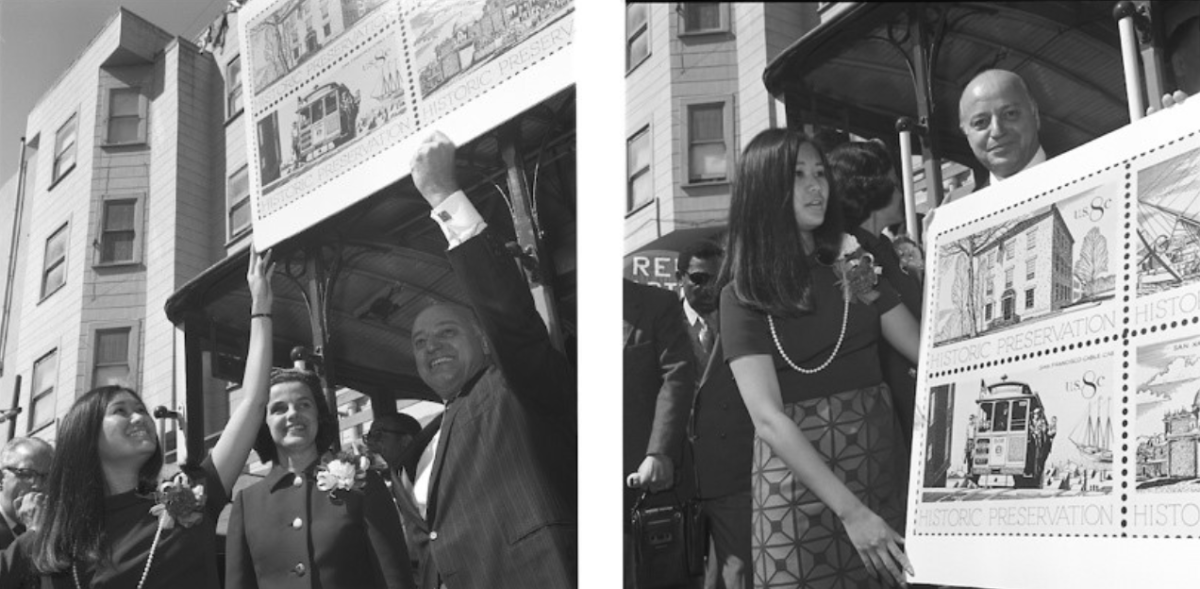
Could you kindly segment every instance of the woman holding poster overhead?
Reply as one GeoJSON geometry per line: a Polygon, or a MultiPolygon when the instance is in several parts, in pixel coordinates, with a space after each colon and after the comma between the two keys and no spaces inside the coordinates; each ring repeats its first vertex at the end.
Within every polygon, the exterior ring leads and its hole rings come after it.
{"type": "Polygon", "coordinates": [[[266,401],[266,384],[270,359],[272,290],[270,257],[252,254],[247,278],[251,295],[251,333],[244,380],[247,396],[232,413],[223,432],[206,459],[185,464],[180,473],[161,481],[164,457],[153,419],[138,393],[120,384],[102,385],[80,396],[62,419],[57,431],[57,448],[45,485],[47,497],[38,525],[24,534],[0,558],[0,589],[25,588],[84,589],[94,587],[210,589],[219,586],[216,522],[249,455],[266,401]]]}
{"type": "Polygon", "coordinates": [[[902,584],[913,569],[902,549],[908,456],[880,367],[877,346],[880,334],[914,362],[919,345],[919,327],[886,280],[877,278],[873,261],[844,230],[836,189],[827,181],[825,158],[805,135],[771,128],[751,140],[740,160],[730,208],[728,253],[721,272],[721,336],[726,358],[756,429],[753,469],[753,564],[755,587],[836,587],[902,584]],[[778,552],[777,547],[789,544],[795,548],[778,552]]]}
{"type": "Polygon", "coordinates": [[[361,457],[346,453],[334,457],[327,453],[338,434],[337,419],[326,404],[321,383],[314,373],[298,369],[272,370],[264,421],[254,448],[262,461],[274,463],[266,477],[237,494],[230,517],[227,537],[226,586],[232,589],[309,587],[342,588],[411,589],[416,585],[397,508],[381,477],[361,457]]]}

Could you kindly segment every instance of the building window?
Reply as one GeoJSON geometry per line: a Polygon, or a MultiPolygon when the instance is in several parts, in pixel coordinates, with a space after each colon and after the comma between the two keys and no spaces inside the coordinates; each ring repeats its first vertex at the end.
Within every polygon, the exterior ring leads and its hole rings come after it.
{"type": "Polygon", "coordinates": [[[41,295],[43,299],[57,291],[65,283],[66,255],[68,232],[68,224],[64,224],[49,237],[46,242],[41,289],[41,295]]]}
{"type": "Polygon", "coordinates": [[[244,234],[251,226],[250,209],[250,197],[248,179],[248,166],[243,166],[229,177],[227,187],[228,238],[232,240],[244,234]]]}
{"type": "Polygon", "coordinates": [[[240,55],[229,62],[226,72],[227,100],[226,118],[230,119],[243,111],[243,88],[240,74],[241,70],[240,55]]]}
{"type": "Polygon", "coordinates": [[[985,320],[991,320],[993,315],[993,303],[987,303],[985,307],[985,320]]]}
{"type": "Polygon", "coordinates": [[[1025,308],[1028,309],[1032,308],[1034,306],[1035,296],[1035,288],[1030,288],[1025,291],[1025,308]]]}
{"type": "Polygon", "coordinates": [[[994,293],[994,281],[993,277],[990,272],[985,278],[986,284],[986,294],[990,296],[994,293]]]}
{"type": "Polygon", "coordinates": [[[649,127],[647,126],[638,132],[627,141],[627,169],[628,173],[627,198],[627,212],[632,211],[651,201],[653,197],[650,170],[650,142],[649,127]]]}
{"type": "Polygon", "coordinates": [[[137,86],[128,88],[114,88],[110,90],[109,97],[106,142],[107,145],[140,144],[145,142],[146,138],[145,128],[146,110],[146,100],[137,86]]]}
{"type": "Polygon", "coordinates": [[[1006,288],[1011,288],[1013,284],[1014,272],[1014,268],[1010,267],[1005,270],[1005,282],[1006,288]]]}
{"type": "Polygon", "coordinates": [[[51,423],[55,418],[55,412],[56,397],[55,393],[57,377],[57,355],[56,350],[52,350],[35,362],[33,370],[30,409],[28,420],[28,431],[35,431],[51,423]]]}
{"type": "Polygon", "coordinates": [[[98,329],[94,333],[92,387],[115,385],[133,387],[133,347],[132,326],[98,329]]]}
{"type": "Polygon", "coordinates": [[[687,153],[686,182],[693,183],[722,182],[728,180],[728,154],[733,152],[731,143],[732,133],[731,98],[715,102],[711,101],[688,103],[682,105],[686,115],[687,124],[684,137],[687,153]]]}
{"type": "Polygon", "coordinates": [[[627,60],[626,65],[628,73],[648,57],[650,53],[649,42],[648,17],[649,6],[644,3],[634,3],[626,5],[627,60]]]}
{"type": "Polygon", "coordinates": [[[56,134],[54,163],[52,173],[52,182],[56,182],[75,167],[76,159],[75,155],[77,131],[77,114],[73,114],[59,129],[56,134]]]}
{"type": "Polygon", "coordinates": [[[1026,279],[1030,280],[1034,279],[1035,275],[1036,263],[1036,258],[1029,258],[1026,262],[1026,279]]]}
{"type": "Polygon", "coordinates": [[[1012,259],[1015,254],[1015,245],[1014,241],[1010,240],[1004,244],[1005,259],[1012,259]]]}
{"type": "Polygon", "coordinates": [[[681,35],[694,34],[701,34],[719,32],[727,32],[729,28],[727,5],[719,3],[680,3],[682,23],[681,35]]]}
{"type": "Polygon", "coordinates": [[[1037,226],[1032,226],[1027,230],[1026,235],[1027,249],[1031,250],[1036,248],[1037,226]]]}
{"type": "Polygon", "coordinates": [[[107,197],[102,201],[102,207],[98,238],[97,265],[114,265],[140,262],[141,252],[139,234],[142,222],[141,196],[131,196],[107,197]]]}

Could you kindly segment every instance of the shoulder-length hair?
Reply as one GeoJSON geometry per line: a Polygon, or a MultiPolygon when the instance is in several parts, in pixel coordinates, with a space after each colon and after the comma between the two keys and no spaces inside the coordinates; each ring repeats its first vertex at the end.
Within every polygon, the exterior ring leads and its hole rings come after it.
{"type": "Polygon", "coordinates": [[[845,142],[829,152],[828,159],[831,182],[838,186],[846,226],[852,228],[861,225],[872,213],[888,206],[898,185],[892,174],[895,167],[886,147],[874,141],[845,142]]]}
{"type": "MultiPolygon", "coordinates": [[[[135,391],[125,387],[110,385],[93,389],[79,398],[64,417],[59,427],[56,449],[47,480],[45,504],[42,523],[33,544],[32,555],[34,566],[40,573],[49,574],[63,571],[75,563],[94,564],[109,557],[105,534],[105,499],[107,495],[99,451],[99,444],[107,406],[118,394],[127,393],[142,401],[135,391]]],[[[146,494],[154,492],[164,460],[161,445],[157,443],[154,452],[139,469],[137,492],[146,494]]]]}
{"type": "Polygon", "coordinates": [[[827,164],[824,155],[808,137],[801,133],[784,129],[767,129],[753,138],[742,153],[734,180],[729,216],[728,249],[720,274],[719,285],[731,283],[740,302],[752,309],[778,316],[795,316],[815,311],[811,290],[811,275],[815,261],[831,263],[839,254],[844,224],[835,183],[830,181],[824,221],[813,233],[817,252],[806,252],[803,247],[793,208],[796,164],[800,148],[807,143],[817,150],[823,165],[827,164]]]}
{"type": "MultiPolygon", "coordinates": [[[[269,387],[284,383],[295,382],[303,384],[310,392],[317,410],[318,420],[315,444],[318,454],[322,454],[332,447],[338,435],[338,424],[324,397],[324,391],[321,381],[315,373],[305,370],[276,368],[271,371],[269,387]]],[[[275,442],[268,427],[262,426],[258,430],[253,448],[263,463],[269,462],[278,463],[279,457],[275,442]]],[[[265,422],[265,412],[262,418],[265,422]]]]}

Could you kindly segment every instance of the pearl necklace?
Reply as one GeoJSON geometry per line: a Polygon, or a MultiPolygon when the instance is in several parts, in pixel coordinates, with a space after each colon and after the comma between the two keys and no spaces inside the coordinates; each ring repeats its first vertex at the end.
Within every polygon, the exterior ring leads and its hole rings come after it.
{"type": "Polygon", "coordinates": [[[773,318],[768,314],[768,321],[772,338],[776,348],[787,364],[795,371],[804,374],[815,374],[821,371],[830,365],[837,355],[843,343],[847,327],[850,297],[843,295],[845,303],[840,333],[836,344],[830,356],[819,366],[814,369],[806,369],[793,362],[784,350],[777,333],[773,318]]]}
{"type": "MultiPolygon", "coordinates": [[[[151,567],[158,544],[163,530],[165,518],[165,513],[164,516],[160,516],[157,528],[147,560],[140,579],[137,585],[137,589],[143,589],[143,587],[151,567]]],[[[80,581],[76,565],[72,563],[72,571],[76,589],[82,589],[82,585],[80,581]]]]}

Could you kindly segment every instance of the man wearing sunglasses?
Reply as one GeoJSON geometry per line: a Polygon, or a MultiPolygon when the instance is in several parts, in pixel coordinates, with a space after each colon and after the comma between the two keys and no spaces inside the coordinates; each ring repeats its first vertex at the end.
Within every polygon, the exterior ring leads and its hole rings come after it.
{"type": "Polygon", "coordinates": [[[719,346],[718,288],[715,280],[725,254],[720,246],[710,241],[701,241],[684,249],[677,260],[677,271],[693,344],[699,363],[699,378],[689,429],[697,496],[700,500],[709,538],[704,584],[704,589],[750,589],[752,582],[750,563],[751,541],[751,468],[754,428],[719,346]]]}
{"type": "Polygon", "coordinates": [[[35,513],[41,490],[52,459],[53,448],[46,442],[36,438],[17,437],[11,440],[0,451],[0,549],[4,549],[14,541],[16,537],[25,531],[28,521],[23,521],[22,515],[27,520],[35,513]]]}

